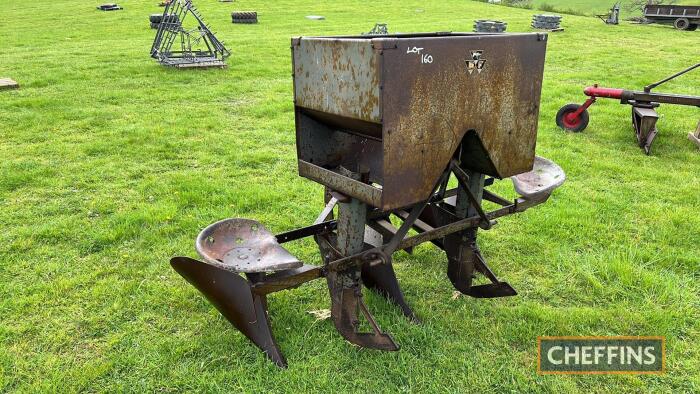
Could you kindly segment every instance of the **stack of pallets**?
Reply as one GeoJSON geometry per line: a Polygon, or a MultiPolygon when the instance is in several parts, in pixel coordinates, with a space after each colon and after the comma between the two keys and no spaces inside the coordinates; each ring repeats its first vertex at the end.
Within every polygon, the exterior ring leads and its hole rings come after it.
{"type": "Polygon", "coordinates": [[[97,9],[103,11],[113,11],[120,10],[124,9],[115,3],[110,3],[108,4],[104,4],[97,6],[97,9]]]}
{"type": "Polygon", "coordinates": [[[488,20],[475,20],[473,25],[474,29],[474,32],[483,33],[502,33],[506,31],[507,27],[507,23],[502,21],[488,20]]]}
{"type": "Polygon", "coordinates": [[[536,29],[554,31],[562,31],[561,24],[562,17],[558,15],[537,14],[533,16],[532,24],[531,26],[536,29]]]}

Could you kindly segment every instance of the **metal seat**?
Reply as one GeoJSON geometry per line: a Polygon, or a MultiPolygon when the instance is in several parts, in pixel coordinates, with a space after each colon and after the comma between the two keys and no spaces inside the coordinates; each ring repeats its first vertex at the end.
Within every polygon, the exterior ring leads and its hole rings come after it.
{"type": "Polygon", "coordinates": [[[304,264],[281,246],[273,235],[261,224],[255,220],[233,218],[217,222],[204,229],[197,238],[195,247],[197,251],[206,263],[230,271],[240,273],[258,273],[280,271],[300,267],[304,264]]]}
{"type": "Polygon", "coordinates": [[[539,197],[549,195],[555,189],[563,184],[566,178],[564,171],[555,163],[547,159],[539,157],[535,157],[533,169],[529,172],[521,174],[511,177],[516,192],[526,199],[536,199],[539,197]]]}

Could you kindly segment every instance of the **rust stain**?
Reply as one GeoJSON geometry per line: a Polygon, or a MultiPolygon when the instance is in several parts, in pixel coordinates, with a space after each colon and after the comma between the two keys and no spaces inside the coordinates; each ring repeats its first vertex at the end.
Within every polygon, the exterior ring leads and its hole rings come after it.
{"type": "MultiPolygon", "coordinates": [[[[391,38],[397,45],[385,45],[388,38],[363,39],[359,38],[313,39],[308,42],[303,38],[299,51],[295,52],[296,76],[303,70],[311,75],[305,78],[295,78],[299,106],[323,112],[322,121],[332,134],[339,131],[362,134],[368,126],[349,121],[354,118],[375,123],[381,128],[381,140],[372,144],[381,144],[381,174],[375,165],[369,178],[382,181],[381,207],[385,209],[407,206],[426,198],[469,131],[474,135],[462,161],[475,170],[495,177],[505,177],[529,171],[533,166],[540,95],[546,42],[538,40],[536,34],[482,36],[454,34],[444,36],[391,38]],[[481,72],[469,72],[467,64],[471,51],[482,51],[486,62],[481,72]]],[[[360,159],[379,152],[373,148],[372,153],[366,152],[361,137],[357,137],[352,151],[344,150],[345,160],[349,155],[360,159]]],[[[332,165],[328,161],[319,165],[332,165]]]]}

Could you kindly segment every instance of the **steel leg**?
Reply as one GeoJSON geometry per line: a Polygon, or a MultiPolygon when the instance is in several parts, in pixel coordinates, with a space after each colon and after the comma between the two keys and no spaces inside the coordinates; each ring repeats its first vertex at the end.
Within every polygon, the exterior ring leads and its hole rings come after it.
{"type": "MultiPolygon", "coordinates": [[[[507,282],[500,282],[486,264],[477,245],[477,234],[478,228],[471,228],[466,230],[445,236],[444,248],[448,257],[448,277],[455,288],[462,293],[477,298],[489,298],[511,296],[518,294],[507,282]],[[488,277],[492,283],[478,286],[472,286],[476,270],[488,277]]],[[[464,187],[468,187],[472,194],[476,199],[476,203],[480,205],[483,197],[485,175],[464,169],[469,177],[469,185],[460,184],[456,202],[455,213],[458,218],[470,217],[478,214],[479,209],[473,205],[464,187]]]]}
{"type": "MultiPolygon", "coordinates": [[[[454,287],[466,295],[471,287],[474,276],[475,262],[475,257],[471,245],[476,243],[477,229],[473,228],[449,235],[445,239],[445,250],[448,257],[448,276],[454,287]]],[[[455,209],[455,213],[458,218],[464,218],[477,214],[476,208],[472,206],[464,187],[468,187],[476,198],[480,205],[483,194],[484,175],[465,169],[465,171],[469,177],[469,185],[460,185],[458,191],[455,209]]]]}
{"type": "MultiPolygon", "coordinates": [[[[337,330],[348,341],[359,346],[381,350],[394,351],[400,349],[390,335],[382,332],[367,309],[362,299],[361,273],[359,268],[352,268],[341,272],[328,272],[326,276],[332,303],[331,316],[337,330]],[[358,313],[359,309],[372,326],[373,333],[359,333],[359,322],[358,313]]],[[[367,213],[367,206],[358,200],[352,198],[351,202],[338,203],[338,221],[337,238],[335,251],[330,249],[331,242],[320,240],[319,245],[326,261],[342,256],[349,256],[361,252],[364,247],[364,237],[367,213]]]]}

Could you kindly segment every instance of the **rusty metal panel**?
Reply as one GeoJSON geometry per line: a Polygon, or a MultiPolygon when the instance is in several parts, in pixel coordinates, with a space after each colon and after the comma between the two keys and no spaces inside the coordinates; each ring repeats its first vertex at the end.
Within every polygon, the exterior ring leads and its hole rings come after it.
{"type": "Polygon", "coordinates": [[[349,194],[382,209],[405,207],[427,198],[460,145],[461,162],[473,171],[502,178],[529,171],[533,166],[547,34],[538,33],[489,35],[466,33],[432,33],[375,37],[305,37],[293,40],[297,143],[301,175],[333,188],[359,191],[356,186],[344,188],[341,168],[361,174],[373,184],[370,199],[363,189],[362,196],[349,194]],[[319,177],[318,168],[327,171],[324,177],[319,177]],[[312,171],[301,162],[314,165],[312,171]]]}
{"type": "Polygon", "coordinates": [[[546,34],[530,34],[486,35],[469,35],[441,37],[412,37],[399,40],[396,50],[383,50],[384,168],[384,208],[404,206],[427,197],[465,136],[469,136],[466,156],[461,161],[476,171],[502,178],[529,171],[533,166],[546,42],[546,34]]]}
{"type": "Polygon", "coordinates": [[[318,38],[302,38],[295,41],[293,49],[296,105],[309,109],[354,119],[377,123],[381,122],[380,99],[379,68],[377,64],[377,54],[372,48],[370,40],[364,39],[318,38]]]}

